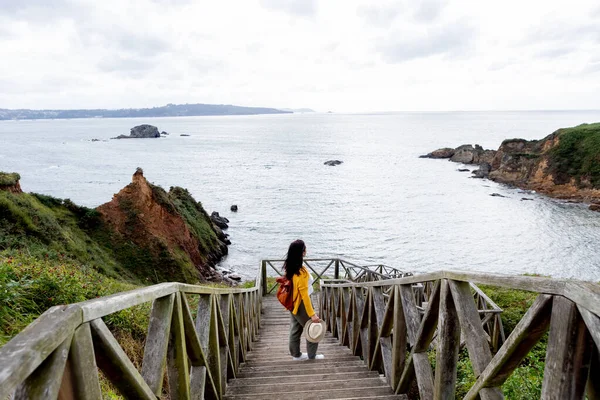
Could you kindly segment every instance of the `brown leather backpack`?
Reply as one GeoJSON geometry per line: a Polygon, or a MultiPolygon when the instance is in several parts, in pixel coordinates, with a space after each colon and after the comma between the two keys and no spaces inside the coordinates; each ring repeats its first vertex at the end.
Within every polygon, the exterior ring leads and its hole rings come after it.
{"type": "Polygon", "coordinates": [[[293,283],[290,279],[289,281],[286,276],[281,276],[276,279],[277,284],[279,282],[279,287],[277,293],[277,297],[279,301],[287,310],[292,311],[294,308],[295,299],[293,297],[293,283]]]}

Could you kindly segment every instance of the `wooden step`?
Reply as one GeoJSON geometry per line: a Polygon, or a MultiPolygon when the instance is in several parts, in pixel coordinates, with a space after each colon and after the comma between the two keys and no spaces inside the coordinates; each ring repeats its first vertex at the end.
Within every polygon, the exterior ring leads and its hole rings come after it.
{"type": "MultiPolygon", "coordinates": [[[[385,387],[342,388],[321,390],[316,387],[305,386],[301,387],[299,391],[282,391],[290,388],[284,386],[279,384],[279,391],[271,393],[278,399],[293,400],[304,400],[308,399],[315,400],[338,399],[349,399],[347,398],[363,399],[376,396],[388,395],[393,395],[391,388],[385,387]]],[[[253,400],[266,398],[263,392],[258,394],[246,394],[226,395],[224,399],[233,399],[240,400],[244,399],[253,400]]],[[[390,398],[405,399],[405,397],[396,396],[390,398]]]]}
{"type": "MultiPolygon", "coordinates": [[[[305,391],[309,388],[323,391],[326,390],[334,390],[342,388],[347,389],[353,388],[376,387],[385,387],[391,392],[391,388],[383,381],[378,377],[371,377],[367,378],[347,380],[343,379],[330,381],[306,381],[300,384],[291,384],[285,383],[285,391],[296,388],[305,391]]],[[[259,394],[276,393],[282,390],[282,382],[274,384],[240,385],[233,385],[228,387],[227,392],[229,395],[248,394],[259,394]]],[[[338,376],[339,379],[344,376],[338,376]]]]}
{"type": "MultiPolygon", "coordinates": [[[[353,355],[350,349],[342,345],[328,332],[318,348],[318,353],[326,356],[321,360],[313,360],[293,361],[289,353],[288,338],[290,326],[290,313],[279,304],[276,298],[264,298],[261,319],[261,326],[257,340],[252,345],[252,351],[248,352],[245,362],[241,364],[237,377],[228,383],[225,399],[258,399],[273,398],[289,400],[320,399],[355,399],[406,400],[405,395],[395,395],[383,376],[376,371],[369,371],[364,361],[353,355]]],[[[301,338],[301,351],[306,352],[305,340],[301,338]]]]}
{"type": "Polygon", "coordinates": [[[236,377],[241,378],[279,377],[278,378],[298,376],[324,374],[349,373],[359,372],[364,373],[366,369],[364,364],[357,364],[351,365],[345,365],[332,367],[331,365],[321,365],[310,368],[304,368],[296,369],[288,368],[283,370],[281,369],[268,369],[263,368],[257,369],[253,369],[247,368],[240,371],[236,377]]]}
{"type": "MultiPolygon", "coordinates": [[[[353,372],[330,373],[326,371],[322,373],[307,375],[290,375],[285,378],[285,383],[304,382],[309,381],[314,382],[318,382],[336,380],[340,380],[340,377],[350,380],[366,378],[379,377],[378,373],[374,371],[365,372],[364,370],[353,372]]],[[[281,384],[282,380],[282,376],[267,376],[263,377],[255,377],[237,378],[231,382],[231,385],[245,385],[268,384],[281,384]]]]}

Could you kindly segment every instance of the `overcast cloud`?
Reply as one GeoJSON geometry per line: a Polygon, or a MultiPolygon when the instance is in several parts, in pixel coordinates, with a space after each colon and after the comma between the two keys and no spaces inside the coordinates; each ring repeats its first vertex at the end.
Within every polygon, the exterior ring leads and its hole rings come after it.
{"type": "Polygon", "coordinates": [[[548,1],[506,0],[498,3],[475,0],[229,0],[211,1],[175,0],[0,0],[0,108],[109,108],[158,106],[168,103],[223,103],[253,106],[308,107],[321,111],[548,109],[600,109],[600,9],[596,0],[548,1]]]}

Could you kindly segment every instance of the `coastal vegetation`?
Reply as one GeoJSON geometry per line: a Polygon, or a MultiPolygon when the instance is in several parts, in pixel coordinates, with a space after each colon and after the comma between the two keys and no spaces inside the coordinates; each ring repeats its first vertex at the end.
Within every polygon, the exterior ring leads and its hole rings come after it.
{"type": "Polygon", "coordinates": [[[573,178],[575,179],[578,186],[588,186],[595,189],[600,189],[600,123],[584,124],[574,127],[561,129],[556,132],[558,139],[558,144],[549,150],[550,161],[549,166],[551,170],[561,182],[573,178]]]}
{"type": "Polygon", "coordinates": [[[0,172],[0,186],[12,186],[16,184],[20,179],[20,175],[17,173],[10,173],[0,172]]]}

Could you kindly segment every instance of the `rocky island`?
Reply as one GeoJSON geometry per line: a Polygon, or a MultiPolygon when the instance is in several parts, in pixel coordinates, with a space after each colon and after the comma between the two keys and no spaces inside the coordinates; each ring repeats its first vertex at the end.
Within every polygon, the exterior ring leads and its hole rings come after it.
{"type": "Polygon", "coordinates": [[[147,124],[143,124],[138,126],[133,127],[130,131],[130,135],[120,135],[112,139],[127,139],[150,138],[160,138],[162,134],[164,137],[169,134],[165,132],[160,133],[157,127],[152,125],[147,124]]]}
{"type": "Polygon", "coordinates": [[[463,145],[455,149],[449,148],[439,149],[421,157],[426,158],[446,158],[454,162],[479,165],[479,169],[473,172],[476,177],[484,178],[525,189],[532,190],[557,198],[592,203],[589,209],[600,210],[600,123],[595,123],[560,129],[540,140],[508,139],[503,141],[498,150],[484,150],[481,146],[463,145]]]}

